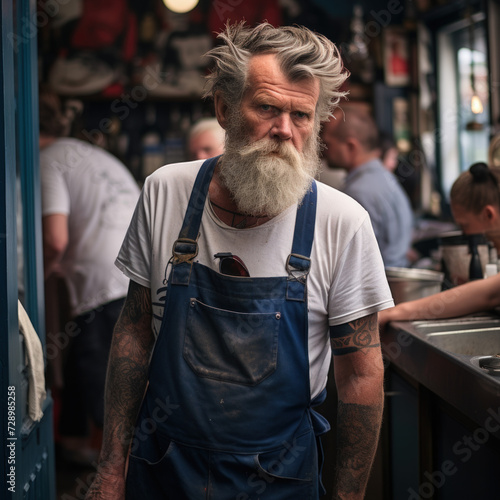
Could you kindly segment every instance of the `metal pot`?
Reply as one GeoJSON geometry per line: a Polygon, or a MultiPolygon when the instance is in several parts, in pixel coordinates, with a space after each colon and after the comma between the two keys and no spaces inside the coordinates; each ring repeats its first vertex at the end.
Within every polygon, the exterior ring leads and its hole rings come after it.
{"type": "Polygon", "coordinates": [[[392,293],[395,304],[410,301],[431,295],[441,291],[444,273],[430,270],[411,268],[386,267],[386,273],[387,279],[392,293]]]}

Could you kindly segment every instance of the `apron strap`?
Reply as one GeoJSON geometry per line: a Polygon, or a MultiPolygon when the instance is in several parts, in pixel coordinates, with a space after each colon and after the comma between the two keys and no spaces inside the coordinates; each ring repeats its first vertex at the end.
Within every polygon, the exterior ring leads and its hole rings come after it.
{"type": "MultiPolygon", "coordinates": [[[[193,187],[181,230],[178,238],[173,245],[172,258],[172,284],[181,284],[188,285],[193,261],[198,253],[198,245],[197,240],[206,199],[209,187],[219,156],[205,160],[200,169],[193,187]]],[[[316,210],[317,190],[316,182],[313,180],[310,188],[298,208],[297,213],[292,246],[292,252],[288,257],[286,264],[286,269],[288,273],[287,292],[287,300],[306,301],[306,280],[310,267],[310,256],[314,235],[316,210]]]]}
{"type": "Polygon", "coordinates": [[[218,160],[220,156],[205,160],[199,171],[192,190],[188,206],[185,215],[182,228],[179,234],[179,239],[185,239],[193,241],[197,240],[206,199],[210,183],[218,160]]]}
{"type": "Polygon", "coordinates": [[[292,246],[292,252],[288,257],[286,264],[286,269],[288,274],[287,289],[286,296],[288,300],[301,301],[305,301],[307,297],[306,283],[311,263],[310,256],[313,242],[316,216],[317,187],[315,181],[313,180],[310,188],[299,207],[297,213],[292,246]]]}
{"type": "Polygon", "coordinates": [[[172,251],[172,284],[177,284],[188,285],[194,259],[198,253],[198,245],[197,240],[206,199],[209,187],[219,156],[205,160],[197,175],[191,194],[188,206],[184,218],[182,227],[178,238],[174,243],[172,251]]]}

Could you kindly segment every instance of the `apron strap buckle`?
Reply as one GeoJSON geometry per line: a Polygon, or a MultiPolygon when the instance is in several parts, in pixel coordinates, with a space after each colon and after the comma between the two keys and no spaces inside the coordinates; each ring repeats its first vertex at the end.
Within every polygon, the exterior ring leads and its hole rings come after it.
{"type": "Polygon", "coordinates": [[[172,251],[173,261],[174,265],[180,264],[186,262],[191,264],[193,260],[198,254],[198,245],[197,241],[187,238],[179,238],[174,242],[172,251]]]}
{"type": "Polygon", "coordinates": [[[307,277],[310,271],[311,259],[302,255],[291,253],[288,257],[286,263],[286,270],[288,274],[287,289],[286,296],[287,300],[301,301],[305,301],[307,297],[306,287],[307,277]]]}
{"type": "Polygon", "coordinates": [[[180,238],[175,241],[173,245],[171,263],[172,261],[171,282],[174,285],[182,285],[187,286],[189,283],[194,259],[198,254],[198,246],[197,241],[187,238],[180,238]]]}
{"type": "Polygon", "coordinates": [[[291,253],[288,257],[286,263],[286,270],[289,276],[289,280],[296,280],[305,283],[308,274],[310,270],[311,260],[310,258],[297,254],[291,253]]]}

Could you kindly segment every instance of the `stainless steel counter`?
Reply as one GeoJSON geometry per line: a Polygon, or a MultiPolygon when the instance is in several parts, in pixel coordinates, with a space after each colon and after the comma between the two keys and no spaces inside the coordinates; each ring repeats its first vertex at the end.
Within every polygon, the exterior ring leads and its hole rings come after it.
{"type": "Polygon", "coordinates": [[[500,353],[500,317],[491,313],[457,319],[430,321],[396,322],[390,324],[382,334],[382,344],[385,358],[410,377],[430,390],[500,440],[500,374],[492,374],[479,366],[479,359],[484,356],[500,353]]]}

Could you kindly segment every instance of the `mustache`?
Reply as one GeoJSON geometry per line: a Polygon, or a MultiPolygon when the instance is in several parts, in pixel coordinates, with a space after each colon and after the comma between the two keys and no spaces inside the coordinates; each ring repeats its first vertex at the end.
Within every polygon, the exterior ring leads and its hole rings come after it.
{"type": "Polygon", "coordinates": [[[268,138],[266,137],[256,141],[248,144],[242,148],[242,154],[251,154],[255,152],[270,153],[279,153],[283,151],[286,147],[284,142],[268,138]]]}
{"type": "Polygon", "coordinates": [[[291,159],[296,161],[300,160],[301,155],[289,141],[284,141],[277,139],[271,139],[266,137],[256,141],[245,145],[241,147],[239,153],[241,157],[246,159],[256,155],[263,156],[277,156],[285,160],[291,159]]]}

